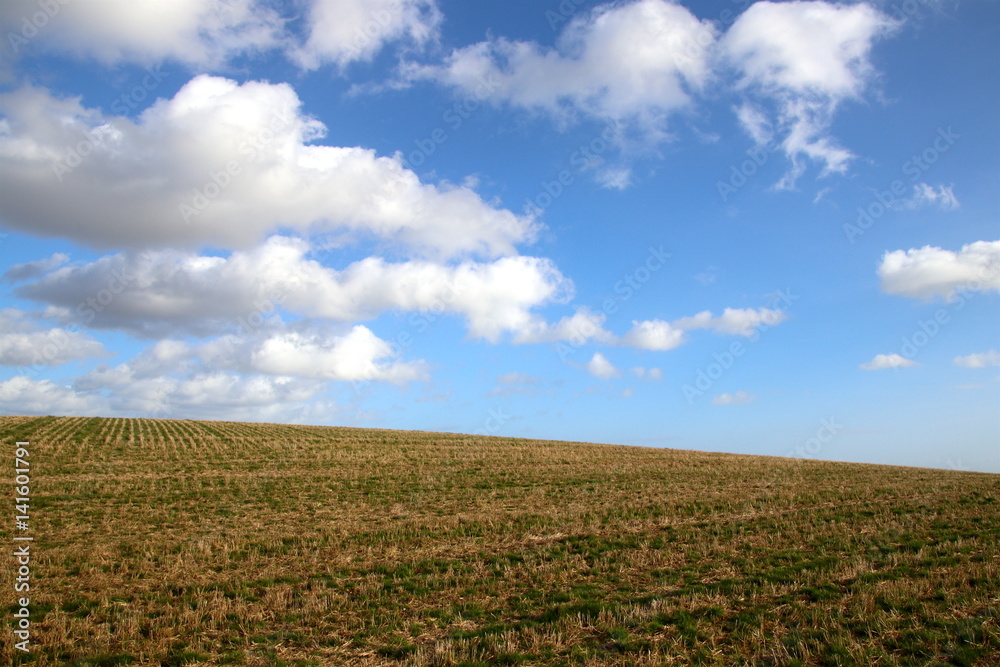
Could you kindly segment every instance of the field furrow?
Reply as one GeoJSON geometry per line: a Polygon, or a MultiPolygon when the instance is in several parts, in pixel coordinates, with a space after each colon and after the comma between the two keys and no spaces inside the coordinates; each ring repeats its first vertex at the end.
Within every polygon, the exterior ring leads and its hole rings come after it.
{"type": "MultiPolygon", "coordinates": [[[[1000,479],[997,475],[599,445],[361,429],[180,421],[0,417],[0,429],[10,452],[16,439],[31,439],[34,459],[32,623],[33,665],[596,665],[1000,665],[1000,479]]],[[[5,642],[0,657],[14,663],[25,661],[5,642]]],[[[6,567],[0,585],[11,592],[13,569],[6,567]]]]}

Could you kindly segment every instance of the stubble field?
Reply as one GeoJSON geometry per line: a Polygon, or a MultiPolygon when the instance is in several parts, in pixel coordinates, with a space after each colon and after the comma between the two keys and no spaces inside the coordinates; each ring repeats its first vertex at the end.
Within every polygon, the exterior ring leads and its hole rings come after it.
{"type": "MultiPolygon", "coordinates": [[[[6,479],[14,479],[14,441],[30,441],[32,562],[30,654],[14,650],[11,629],[4,631],[1,659],[12,664],[99,665],[1000,665],[1000,475],[447,434],[282,425],[138,419],[0,417],[6,479]]],[[[9,555],[2,570],[7,628],[13,625],[15,562],[9,555]]],[[[8,491],[7,545],[13,532],[14,498],[8,491]]]]}

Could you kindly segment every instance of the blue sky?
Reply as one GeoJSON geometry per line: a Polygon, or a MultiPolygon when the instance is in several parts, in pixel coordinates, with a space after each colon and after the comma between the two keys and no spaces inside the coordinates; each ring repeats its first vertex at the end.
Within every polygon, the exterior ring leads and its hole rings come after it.
{"type": "Polygon", "coordinates": [[[982,68],[1000,59],[1000,4],[985,1],[813,2],[451,2],[443,0],[186,1],[153,5],[16,0],[0,7],[0,252],[0,410],[7,414],[54,414],[280,421],[478,433],[1000,472],[1000,123],[1000,86],[982,68]]]}

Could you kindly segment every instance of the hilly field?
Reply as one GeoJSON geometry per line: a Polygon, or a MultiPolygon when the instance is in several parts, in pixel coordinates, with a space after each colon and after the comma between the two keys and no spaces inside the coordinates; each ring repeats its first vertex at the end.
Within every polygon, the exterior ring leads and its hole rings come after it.
{"type": "Polygon", "coordinates": [[[9,491],[4,526],[9,555],[30,532],[30,652],[17,650],[17,560],[7,557],[1,570],[6,622],[0,657],[7,664],[88,665],[1000,665],[1000,475],[521,439],[331,427],[139,419],[0,417],[6,480],[15,480],[15,442],[24,441],[30,472],[30,529],[15,529],[15,494],[9,491]]]}

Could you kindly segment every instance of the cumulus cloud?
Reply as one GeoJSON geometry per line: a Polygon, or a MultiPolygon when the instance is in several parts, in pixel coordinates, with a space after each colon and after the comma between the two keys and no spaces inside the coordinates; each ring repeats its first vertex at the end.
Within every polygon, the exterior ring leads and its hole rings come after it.
{"type": "Polygon", "coordinates": [[[58,51],[115,65],[127,61],[150,63],[171,59],[198,67],[218,67],[236,55],[277,47],[283,28],[283,19],[270,7],[270,3],[256,0],[174,0],[170,2],[138,3],[127,0],[101,0],[97,2],[64,2],[40,3],[36,0],[7,0],[0,4],[0,23],[10,28],[5,37],[14,53],[37,49],[58,51]],[[40,12],[51,15],[34,33],[25,24],[39,24],[31,18],[40,12]],[[53,12],[41,12],[43,4],[55,7],[53,12]],[[30,35],[30,39],[22,41],[9,35],[30,35]]]}
{"type": "Polygon", "coordinates": [[[0,313],[0,365],[23,367],[56,366],[77,360],[107,356],[108,352],[101,343],[77,331],[55,328],[44,330],[33,323],[20,311],[13,309],[2,309],[0,313]]]}
{"type": "Polygon", "coordinates": [[[198,419],[228,419],[242,421],[263,421],[296,422],[328,418],[336,412],[336,406],[320,398],[326,384],[319,380],[229,372],[204,368],[190,373],[125,378],[127,374],[93,373],[77,381],[73,389],[77,396],[96,396],[99,389],[104,401],[103,415],[131,416],[135,415],[198,419]]]}
{"type": "Polygon", "coordinates": [[[258,330],[242,335],[226,335],[198,344],[172,339],[158,341],[128,361],[113,366],[101,365],[75,380],[70,388],[23,382],[10,386],[7,398],[12,405],[31,406],[48,395],[69,399],[69,405],[95,406],[94,411],[106,415],[151,415],[188,418],[222,418],[253,421],[308,421],[327,420],[340,409],[323,395],[332,382],[350,383],[385,382],[399,385],[426,379],[426,362],[403,360],[401,352],[363,326],[337,330],[298,325],[274,330],[258,330]]]}
{"type": "Polygon", "coordinates": [[[633,326],[621,339],[620,344],[640,349],[662,351],[673,349],[681,345],[686,341],[683,330],[668,322],[661,320],[651,320],[647,321],[634,321],[633,326]]]}
{"type": "Polygon", "coordinates": [[[955,357],[953,361],[955,365],[968,368],[979,368],[1000,366],[1000,351],[992,350],[982,353],[976,353],[964,356],[955,357]]]}
{"type": "Polygon", "coordinates": [[[532,318],[519,332],[514,339],[514,343],[548,343],[566,341],[579,345],[591,340],[602,343],[613,343],[615,336],[603,328],[606,317],[605,313],[595,313],[586,308],[580,308],[571,316],[567,316],[552,324],[547,323],[541,318],[532,318]]]}
{"type": "Polygon", "coordinates": [[[55,413],[65,416],[107,416],[109,408],[107,399],[98,395],[78,392],[71,387],[57,384],[49,380],[33,380],[24,376],[17,376],[0,383],[0,410],[3,414],[26,415],[49,415],[55,413]]]}
{"type": "Polygon", "coordinates": [[[361,324],[345,331],[297,327],[255,331],[239,335],[229,334],[198,344],[191,344],[176,340],[159,341],[128,362],[112,367],[102,366],[80,379],[76,386],[88,389],[119,386],[145,380],[153,380],[171,374],[186,374],[190,376],[204,376],[232,372],[244,374],[343,382],[375,381],[402,384],[427,379],[426,364],[422,361],[407,362],[400,359],[402,352],[361,324]]]}
{"type": "Polygon", "coordinates": [[[428,378],[423,362],[407,363],[394,359],[397,353],[389,343],[379,338],[363,325],[357,325],[344,335],[328,337],[289,332],[274,335],[262,341],[250,354],[250,365],[259,372],[274,375],[345,381],[383,381],[400,384],[428,378]]]}
{"type": "MultiPolygon", "coordinates": [[[[552,115],[561,125],[582,117],[614,124],[620,134],[625,123],[639,128],[646,142],[665,140],[668,116],[692,104],[700,92],[730,84],[733,78],[744,99],[734,107],[740,124],[758,146],[778,147],[790,158],[792,166],[776,187],[791,188],[810,163],[822,165],[822,175],[845,172],[855,154],[838,144],[828,132],[838,109],[847,100],[860,100],[876,76],[869,54],[879,38],[893,32],[899,24],[866,2],[843,4],[820,1],[754,2],[724,32],[710,21],[701,21],[683,6],[664,0],[609,2],[569,20],[553,48],[533,42],[494,38],[454,50],[442,65],[408,65],[402,70],[406,80],[433,80],[482,99],[552,115]]],[[[596,178],[605,187],[623,189],[631,183],[631,172],[624,166],[600,170],[596,178]]]]}
{"type": "Polygon", "coordinates": [[[487,204],[468,186],[425,184],[396,157],[377,156],[374,150],[313,144],[325,134],[325,126],[301,112],[299,98],[290,85],[253,81],[242,83],[202,74],[184,85],[173,98],[156,102],[134,120],[83,107],[78,99],[61,99],[40,88],[26,87],[0,96],[0,212],[6,225],[32,234],[63,237],[94,246],[143,248],[169,246],[247,248],[278,228],[308,233],[338,232],[355,241],[378,240],[410,253],[440,258],[477,254],[488,258],[516,254],[516,245],[533,241],[539,228],[533,219],[487,204]]]}
{"type": "Polygon", "coordinates": [[[701,329],[709,329],[721,334],[753,337],[762,326],[775,326],[788,318],[783,311],[768,308],[752,309],[725,308],[721,315],[716,316],[710,311],[703,311],[693,316],[682,317],[672,322],[660,320],[634,321],[632,329],[619,340],[620,344],[646,350],[669,350],[684,344],[687,339],[684,332],[701,329]]]}
{"type": "Polygon", "coordinates": [[[167,375],[189,373],[195,370],[197,355],[194,347],[183,341],[169,339],[160,341],[148,347],[127,362],[112,366],[102,364],[75,380],[74,387],[82,391],[95,391],[111,388],[124,388],[133,382],[141,380],[153,380],[167,375]]]}
{"type": "MultiPolygon", "coordinates": [[[[627,3],[608,3],[571,20],[562,31],[555,48],[544,47],[536,43],[496,38],[454,50],[442,66],[410,66],[406,73],[412,79],[432,79],[498,103],[547,112],[563,119],[582,115],[604,120],[639,120],[648,131],[661,131],[664,116],[690,103],[690,92],[704,86],[710,75],[709,59],[716,32],[710,23],[700,21],[683,6],[662,0],[640,0],[627,3]]],[[[622,171],[606,173],[605,182],[613,188],[625,184],[629,175],[622,171]]]]}
{"type": "Polygon", "coordinates": [[[304,69],[314,69],[327,62],[342,67],[350,62],[371,60],[389,41],[408,40],[418,46],[437,38],[439,26],[442,16],[434,0],[313,0],[307,11],[308,36],[304,44],[291,50],[290,57],[304,69]]]}
{"type": "Polygon", "coordinates": [[[766,308],[754,309],[750,308],[744,309],[725,308],[721,316],[715,316],[709,311],[703,311],[695,315],[678,319],[674,322],[674,326],[683,331],[702,329],[710,329],[723,334],[751,337],[762,326],[774,326],[786,320],[788,316],[784,311],[766,308]]]}
{"type": "Polygon", "coordinates": [[[899,296],[924,299],[939,297],[951,300],[960,292],[1000,291],[1000,241],[978,241],[964,246],[957,252],[931,246],[925,246],[918,249],[898,250],[885,253],[877,270],[883,292],[899,296]]]}
{"type": "Polygon", "coordinates": [[[912,367],[919,364],[915,361],[904,357],[898,354],[895,353],[891,354],[878,354],[869,362],[860,365],[861,369],[869,371],[880,370],[892,368],[903,368],[912,367]]]}
{"type": "Polygon", "coordinates": [[[93,59],[109,65],[131,62],[149,64],[172,60],[197,68],[218,68],[227,66],[236,56],[284,50],[289,59],[304,69],[315,69],[329,62],[341,67],[355,61],[369,61],[389,43],[401,41],[419,47],[437,38],[441,15],[434,0],[304,0],[305,28],[302,42],[289,34],[286,28],[291,17],[282,16],[267,0],[178,0],[144,5],[126,0],[101,0],[97,2],[51,2],[55,9],[37,31],[38,21],[32,20],[41,10],[38,0],[9,0],[0,6],[0,23],[11,28],[6,36],[14,55],[52,51],[93,59]]]}
{"type": "Polygon", "coordinates": [[[754,401],[757,397],[753,394],[747,392],[742,389],[734,393],[724,393],[713,397],[712,402],[715,405],[734,405],[747,404],[754,401]]]}
{"type": "MultiPolygon", "coordinates": [[[[573,286],[549,260],[525,256],[503,257],[488,263],[465,261],[453,266],[422,260],[391,263],[376,257],[365,258],[339,271],[308,257],[309,245],[301,239],[274,236],[253,250],[232,252],[228,257],[209,257],[181,251],[154,251],[106,256],[88,264],[63,267],[18,287],[17,295],[68,309],[70,319],[93,327],[122,329],[144,336],[159,337],[179,331],[204,336],[258,325],[281,310],[345,323],[372,319],[389,310],[447,313],[465,317],[471,336],[496,342],[508,332],[523,340],[547,337],[533,309],[551,302],[564,302],[572,296],[573,286]]],[[[556,333],[573,330],[570,322],[555,325],[556,333]]]]}
{"type": "Polygon", "coordinates": [[[839,173],[845,171],[854,154],[839,145],[827,134],[835,111],[843,101],[859,98],[874,76],[874,69],[869,59],[870,52],[877,38],[893,30],[897,24],[867,3],[835,4],[819,1],[770,2],[765,0],[753,4],[739,17],[720,40],[721,55],[741,76],[741,86],[750,99],[760,100],[759,105],[748,102],[739,107],[738,117],[746,132],[760,145],[776,140],[792,162],[792,168],[778,184],[779,189],[792,187],[811,161],[823,164],[823,173],[839,173]]]}
{"type": "Polygon", "coordinates": [[[603,380],[611,379],[619,376],[621,372],[602,354],[598,352],[585,364],[585,369],[593,376],[603,380]]]}
{"type": "Polygon", "coordinates": [[[300,421],[302,415],[311,413],[309,404],[324,388],[320,382],[284,377],[271,377],[219,372],[207,372],[183,378],[163,377],[130,383],[127,389],[118,393],[114,405],[118,411],[142,414],[154,414],[159,411],[178,417],[209,419],[218,419],[220,414],[239,421],[300,421]]]}

